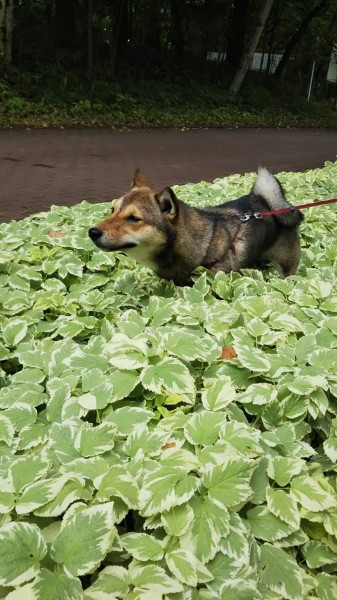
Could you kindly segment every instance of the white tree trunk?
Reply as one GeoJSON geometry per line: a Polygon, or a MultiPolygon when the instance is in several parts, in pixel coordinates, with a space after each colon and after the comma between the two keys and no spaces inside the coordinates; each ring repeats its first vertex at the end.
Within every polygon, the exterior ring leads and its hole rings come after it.
{"type": "Polygon", "coordinates": [[[267,19],[271,10],[274,0],[265,0],[261,8],[257,18],[257,24],[248,45],[243,54],[242,58],[234,76],[233,81],[230,87],[230,92],[237,93],[240,89],[243,81],[249,68],[253,55],[255,51],[267,19]]]}

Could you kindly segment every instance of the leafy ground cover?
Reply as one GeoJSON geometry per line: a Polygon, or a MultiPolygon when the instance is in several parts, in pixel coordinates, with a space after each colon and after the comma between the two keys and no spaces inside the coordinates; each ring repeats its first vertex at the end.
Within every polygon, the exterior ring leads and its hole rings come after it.
{"type": "MultiPolygon", "coordinates": [[[[82,203],[72,208],[57,207],[24,220],[1,225],[0,266],[1,335],[0,444],[0,597],[10,600],[107,600],[112,598],[134,600],[330,600],[337,597],[336,559],[337,541],[337,390],[336,205],[309,209],[302,230],[302,259],[298,274],[282,281],[271,270],[212,276],[201,269],[192,288],[176,288],[123,256],[104,253],[94,248],[87,236],[87,229],[110,211],[109,205],[82,203]]],[[[329,163],[321,170],[278,175],[292,203],[336,196],[337,163],[329,163]]],[[[244,193],[252,184],[254,173],[176,188],[179,196],[195,205],[214,204],[244,193]]]]}

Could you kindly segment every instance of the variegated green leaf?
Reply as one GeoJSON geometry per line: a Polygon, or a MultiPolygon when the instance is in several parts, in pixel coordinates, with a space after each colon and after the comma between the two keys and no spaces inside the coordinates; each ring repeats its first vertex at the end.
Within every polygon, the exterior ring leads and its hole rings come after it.
{"type": "Polygon", "coordinates": [[[268,589],[285,599],[290,600],[303,600],[303,583],[301,571],[294,558],[285,552],[283,549],[275,547],[269,544],[264,544],[261,548],[261,554],[259,568],[259,573],[262,581],[268,589]]]}
{"type": "Polygon", "coordinates": [[[145,533],[127,533],[120,538],[121,544],[132,557],[140,561],[158,561],[162,559],[164,555],[164,544],[153,536],[145,533]]]}
{"type": "Polygon", "coordinates": [[[167,357],[158,362],[154,365],[150,365],[143,370],[141,376],[142,383],[145,388],[157,393],[168,392],[180,394],[186,393],[190,393],[194,394],[195,388],[193,379],[186,366],[181,362],[179,360],[167,357]]]}
{"type": "Polygon", "coordinates": [[[249,484],[254,468],[254,463],[246,459],[233,457],[229,457],[220,465],[213,466],[206,471],[202,478],[202,484],[208,491],[209,497],[227,507],[232,507],[248,500],[252,495],[252,490],[249,484]]]}
{"type": "Polygon", "coordinates": [[[107,600],[118,597],[124,597],[129,588],[130,579],[127,571],[124,567],[115,565],[116,566],[106,566],[98,575],[98,577],[90,587],[85,590],[84,595],[84,600],[107,600]]]}
{"type": "Polygon", "coordinates": [[[12,522],[3,526],[0,532],[0,585],[9,586],[18,586],[30,580],[37,575],[40,569],[40,562],[44,557],[47,551],[47,547],[38,526],[23,522],[16,523],[12,522]]]}
{"type": "Polygon", "coordinates": [[[95,505],[80,511],[67,521],[54,541],[51,548],[51,557],[57,563],[63,565],[65,571],[72,576],[83,575],[92,571],[101,563],[109,549],[115,535],[115,531],[113,526],[114,520],[113,507],[113,503],[109,502],[108,503],[95,505]]]}
{"type": "Polygon", "coordinates": [[[192,587],[197,587],[198,583],[205,583],[213,579],[211,572],[207,569],[201,561],[199,561],[193,553],[187,550],[179,549],[181,550],[174,550],[167,553],[165,557],[168,568],[177,579],[183,583],[192,587]]]}
{"type": "Polygon", "coordinates": [[[293,497],[285,491],[278,489],[269,488],[266,493],[267,506],[270,512],[286,523],[295,530],[299,529],[300,525],[300,515],[297,504],[293,497]]]}
{"type": "Polygon", "coordinates": [[[337,505],[337,495],[326,491],[323,486],[321,486],[319,482],[312,478],[303,476],[292,479],[291,486],[291,492],[298,502],[306,509],[315,512],[319,512],[331,508],[335,508],[337,505]]]}

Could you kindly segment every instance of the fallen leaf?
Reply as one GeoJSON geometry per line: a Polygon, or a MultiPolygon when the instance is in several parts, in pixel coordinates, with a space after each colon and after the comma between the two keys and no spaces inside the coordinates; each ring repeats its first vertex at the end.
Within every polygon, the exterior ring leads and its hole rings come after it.
{"type": "Polygon", "coordinates": [[[49,232],[48,230],[48,234],[51,238],[58,239],[56,238],[61,238],[65,237],[66,234],[63,232],[50,230],[49,232]]]}
{"type": "Polygon", "coordinates": [[[160,448],[163,450],[169,449],[175,447],[176,447],[176,442],[169,442],[171,443],[166,443],[165,445],[160,448]]]}
{"type": "Polygon", "coordinates": [[[234,348],[229,346],[224,346],[223,345],[220,359],[223,360],[228,360],[233,359],[237,357],[237,354],[234,348]]]}

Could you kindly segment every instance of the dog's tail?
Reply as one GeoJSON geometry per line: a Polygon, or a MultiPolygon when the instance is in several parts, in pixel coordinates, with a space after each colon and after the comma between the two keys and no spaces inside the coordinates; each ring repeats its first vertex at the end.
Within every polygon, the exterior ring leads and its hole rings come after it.
{"type": "MultiPolygon", "coordinates": [[[[264,167],[260,167],[258,171],[258,175],[252,190],[253,193],[262,197],[265,201],[270,210],[275,210],[289,207],[290,205],[286,199],[281,185],[277,178],[273,175],[264,167]]],[[[295,227],[299,225],[304,218],[302,213],[297,210],[293,210],[286,213],[282,213],[274,216],[283,226],[290,227],[295,227]]]]}

